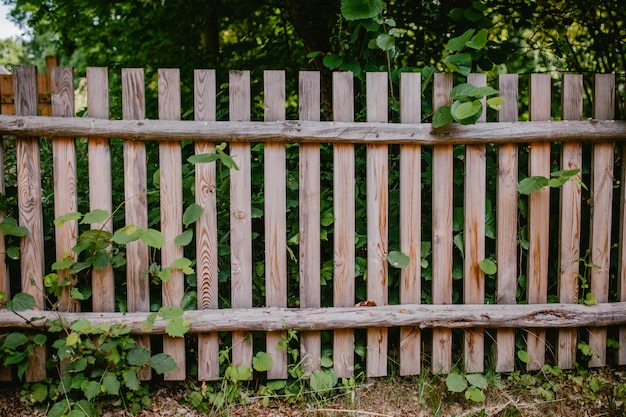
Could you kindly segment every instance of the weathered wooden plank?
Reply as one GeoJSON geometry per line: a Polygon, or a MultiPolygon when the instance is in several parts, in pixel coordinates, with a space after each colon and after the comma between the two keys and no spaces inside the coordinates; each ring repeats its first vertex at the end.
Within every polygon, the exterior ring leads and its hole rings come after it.
{"type": "MultiPolygon", "coordinates": [[[[498,174],[496,188],[496,228],[497,232],[496,245],[496,254],[498,263],[497,280],[497,292],[496,303],[501,304],[516,304],[516,296],[518,271],[517,250],[517,227],[518,223],[517,214],[518,195],[517,191],[518,175],[518,145],[511,143],[498,145],[498,174]]],[[[518,122],[518,74],[504,74],[499,76],[499,90],[504,99],[503,107],[498,114],[500,122],[518,122]]],[[[514,370],[515,358],[515,331],[511,329],[498,329],[496,336],[496,347],[495,368],[496,372],[510,372],[514,370]]]]}
{"type": "MultiPolygon", "coordinates": [[[[611,234],[612,226],[613,172],[614,146],[612,142],[594,144],[592,156],[591,192],[592,206],[591,213],[590,260],[596,266],[591,271],[591,282],[590,289],[600,303],[607,302],[609,295],[611,234]]],[[[594,101],[594,118],[601,119],[614,119],[615,97],[615,74],[596,74],[595,78],[594,101]]],[[[589,333],[589,345],[593,353],[592,357],[589,362],[589,367],[600,367],[606,365],[606,344],[607,332],[605,328],[590,328],[589,333]]]]}
{"type": "MultiPolygon", "coordinates": [[[[465,155],[464,231],[464,304],[484,304],[485,282],[485,276],[479,265],[485,257],[486,164],[486,145],[467,145],[465,155]]],[[[482,329],[471,329],[464,332],[464,351],[465,373],[482,373],[484,369],[484,333],[482,329]]],[[[485,74],[469,74],[467,82],[479,87],[486,86],[487,80],[485,74]]],[[[484,108],[482,115],[477,122],[483,124],[486,120],[486,108],[484,108]]]]}
{"type": "MultiPolygon", "coordinates": [[[[578,303],[578,288],[580,268],[580,244],[582,209],[582,186],[574,181],[569,181],[562,186],[560,191],[559,260],[559,301],[563,303],[578,303]]],[[[583,104],[583,75],[565,74],[563,78],[562,112],[564,120],[580,120],[582,116],[583,104]]],[[[573,369],[576,360],[577,344],[577,330],[573,329],[559,330],[557,354],[557,362],[559,367],[563,369],[573,369]]],[[[569,170],[574,169],[582,170],[582,145],[577,143],[566,143],[562,145],[561,158],[561,169],[569,170]]],[[[581,178],[581,173],[576,177],[581,178]]]]}
{"type": "MultiPolygon", "coordinates": [[[[252,241],[251,218],[251,158],[250,145],[246,143],[231,143],[230,148],[230,155],[238,166],[238,170],[231,171],[230,182],[230,224],[231,246],[231,304],[233,308],[247,308],[252,306],[252,241]]],[[[250,120],[250,110],[251,96],[249,71],[230,71],[229,76],[229,107],[230,121],[243,121],[250,120]]],[[[251,367],[253,350],[251,333],[244,331],[234,331],[232,335],[232,359],[234,365],[251,367]]]]}
{"type": "MultiPolygon", "coordinates": [[[[33,296],[40,309],[44,309],[44,289],[42,279],[44,272],[43,224],[40,158],[40,150],[38,138],[18,138],[16,140],[16,157],[19,224],[29,230],[28,235],[20,239],[20,257],[21,291],[33,296]]],[[[17,115],[37,115],[37,76],[35,67],[27,66],[15,66],[14,73],[15,111],[17,115]]],[[[46,358],[46,348],[35,346],[35,350],[31,356],[25,374],[25,381],[37,381],[46,378],[45,362],[46,358]]]]}
{"type": "MultiPolygon", "coordinates": [[[[218,255],[216,177],[216,162],[195,164],[195,201],[203,210],[202,215],[196,222],[196,254],[198,309],[218,309],[218,255]]],[[[216,70],[194,70],[194,119],[200,121],[214,121],[216,116],[216,70]]],[[[214,380],[219,379],[219,338],[217,332],[198,335],[198,380],[214,380]]],[[[215,151],[215,145],[211,142],[198,141],[194,144],[196,155],[211,153],[215,151]]]]}
{"type": "MultiPolygon", "coordinates": [[[[300,298],[300,308],[317,308],[321,306],[320,270],[321,266],[320,231],[320,144],[300,144],[299,151],[299,228],[300,246],[299,250],[300,298]]],[[[299,84],[299,120],[320,121],[320,72],[305,71],[300,73],[299,84]]],[[[320,362],[321,356],[321,334],[317,332],[306,332],[300,335],[300,349],[302,368],[309,374],[321,368],[320,362]]]]}
{"type": "MultiPolygon", "coordinates": [[[[160,200],[161,232],[165,238],[165,244],[161,250],[161,263],[163,267],[171,267],[175,261],[183,256],[183,248],[174,242],[175,238],[182,233],[183,200],[182,195],[182,150],[179,142],[173,141],[164,141],[159,144],[160,192],[160,200]]],[[[159,118],[166,120],[180,120],[181,103],[180,86],[180,75],[178,69],[158,69],[158,76],[159,118]]],[[[163,335],[163,352],[171,356],[179,368],[163,375],[165,380],[184,380],[186,376],[186,368],[185,361],[186,355],[184,338],[163,335]]],[[[176,268],[172,268],[170,279],[162,283],[162,306],[179,306],[184,293],[184,276],[182,270],[176,268]]]]}
{"type": "MultiPolygon", "coordinates": [[[[0,229],[0,292],[4,293],[6,299],[11,299],[10,288],[10,280],[8,266],[6,263],[6,246],[4,233],[0,229]]],[[[4,142],[3,138],[0,134],[0,174],[0,193],[5,194],[5,162],[4,142]]],[[[0,75],[0,113],[10,110],[5,107],[4,100],[5,94],[4,89],[7,84],[4,80],[9,80],[8,75],[0,75]]],[[[12,377],[11,367],[0,364],[0,381],[11,381],[12,377]]],[[[0,222],[4,221],[4,212],[0,210],[0,222]]],[[[11,95],[13,90],[12,83],[12,78],[10,81],[11,95]]]]}
{"type": "MultiPolygon", "coordinates": [[[[144,228],[148,228],[147,187],[147,159],[145,143],[125,140],[123,145],[124,165],[125,224],[144,228]]],[[[126,268],[127,302],[129,312],[150,311],[150,296],[149,281],[143,277],[143,273],[149,266],[149,255],[148,248],[141,240],[126,244],[126,268]]],[[[142,69],[122,69],[122,111],[124,119],[141,120],[145,119],[145,96],[144,73],[142,69]]],[[[150,338],[146,336],[136,338],[138,346],[150,350],[150,338]]],[[[146,367],[139,371],[138,377],[143,380],[148,380],[152,377],[150,368],[146,367]]]]}
{"type": "MultiPolygon", "coordinates": [[[[100,209],[112,214],[112,192],[111,159],[109,140],[100,138],[90,138],[88,144],[89,172],[89,192],[90,210],[100,209]]],[[[108,72],[107,68],[88,67],[86,71],[88,89],[87,95],[89,117],[105,119],[109,119],[109,95],[108,72]]],[[[92,272],[92,306],[94,311],[115,311],[115,285],[112,264],[102,268],[95,268],[92,272]]],[[[92,224],[91,228],[97,230],[103,230],[113,233],[112,221],[108,221],[103,224],[92,224]]]]}
{"type": "MultiPolygon", "coordinates": [[[[527,298],[529,303],[545,303],[547,299],[548,278],[550,199],[550,187],[546,187],[529,195],[528,236],[529,241],[527,279],[527,298]]],[[[530,78],[530,120],[550,120],[551,79],[549,74],[532,74],[530,78]]],[[[531,146],[529,158],[529,176],[539,176],[550,177],[550,143],[535,143],[531,146]]],[[[527,367],[530,370],[536,370],[541,368],[545,361],[545,353],[546,343],[544,329],[536,329],[527,333],[527,351],[530,357],[527,367]]]]}
{"type": "MultiPolygon", "coordinates": [[[[355,164],[354,145],[343,143],[335,143],[333,150],[333,202],[335,218],[333,240],[334,273],[333,278],[333,302],[335,307],[346,307],[353,306],[355,302],[355,247],[354,243],[355,231],[355,201],[353,197],[355,193],[355,164]]],[[[352,72],[334,72],[333,77],[333,117],[336,122],[349,122],[354,120],[354,78],[352,72]]],[[[334,333],[334,372],[341,378],[348,378],[354,374],[354,331],[349,329],[343,330],[336,329],[334,333]]]]}
{"type": "Polygon", "coordinates": [[[0,114],[9,115],[15,114],[14,98],[13,79],[13,75],[7,74],[0,74],[0,114]]]}
{"type": "MultiPolygon", "coordinates": [[[[626,302],[612,302],[588,306],[580,304],[517,304],[467,305],[463,304],[447,305],[398,305],[363,307],[338,307],[303,309],[265,307],[261,308],[213,309],[185,312],[183,317],[190,322],[190,333],[199,333],[221,331],[281,331],[287,329],[302,331],[408,326],[423,328],[463,329],[480,327],[487,328],[572,328],[588,326],[626,325],[626,302]]],[[[143,322],[150,312],[124,313],[82,313],[62,312],[60,316],[70,322],[80,319],[87,319],[95,325],[115,323],[130,326],[132,334],[145,334],[143,322]]],[[[21,312],[23,318],[5,310],[0,310],[0,329],[17,328],[45,328],[49,325],[42,318],[56,319],[60,317],[58,312],[32,310],[21,312]]],[[[159,319],[154,324],[151,334],[163,334],[168,321],[159,319]]]]}
{"type": "MultiPolygon", "coordinates": [[[[623,185],[626,184],[626,166],[623,165],[621,175],[620,205],[618,249],[617,290],[619,301],[626,301],[626,187],[623,185]]],[[[618,341],[620,345],[617,354],[617,361],[618,365],[622,365],[626,364],[626,327],[623,326],[619,328],[618,341]]],[[[621,150],[622,159],[626,154],[626,146],[622,145],[621,150]]]]}
{"type": "MultiPolygon", "coordinates": [[[[265,143],[264,150],[264,157],[265,251],[266,295],[266,306],[281,307],[287,307],[287,270],[286,219],[286,154],[285,145],[280,143],[265,143]]],[[[265,121],[284,120],[286,116],[285,99],[285,71],[264,71],[265,121]]],[[[281,342],[287,335],[281,332],[267,334],[266,350],[273,358],[272,365],[267,375],[269,379],[286,379],[288,375],[287,370],[287,350],[279,346],[281,342]]]]}
{"type": "MultiPolygon", "coordinates": [[[[421,300],[421,145],[402,145],[400,152],[400,250],[408,256],[410,260],[409,266],[401,270],[400,297],[400,304],[419,304],[421,300]]],[[[419,123],[421,119],[421,73],[402,73],[400,81],[400,118],[402,123],[419,123]]],[[[401,327],[400,332],[400,375],[415,375],[420,373],[421,367],[421,330],[417,327],[401,327]]]]}
{"type": "Polygon", "coordinates": [[[52,117],[0,115],[0,134],[28,136],[115,137],[136,141],[159,140],[198,140],[238,142],[266,142],[399,144],[443,145],[493,143],[497,144],[559,142],[591,142],[626,141],[626,121],[613,120],[557,121],[537,121],[521,123],[488,123],[477,125],[464,125],[454,124],[433,130],[430,123],[416,124],[345,122],[313,122],[289,120],[270,123],[266,122],[212,122],[149,120],[136,121],[126,120],[103,120],[88,118],[67,119],[52,117]]]}
{"type": "MultiPolygon", "coordinates": [[[[452,225],[453,203],[453,145],[438,145],[433,148],[432,159],[432,255],[432,296],[433,304],[452,304],[452,274],[453,248],[452,225]]],[[[451,367],[452,359],[452,334],[450,329],[433,329],[432,371],[436,373],[448,373],[451,367]]],[[[449,104],[449,96],[453,83],[452,74],[443,74],[435,74],[433,89],[433,109],[437,109],[443,105],[449,104]]]]}
{"type": "MultiPolygon", "coordinates": [[[[366,155],[367,161],[366,184],[367,214],[367,266],[368,270],[367,285],[367,300],[372,301],[378,305],[388,305],[388,274],[387,265],[388,243],[388,174],[389,170],[388,161],[388,144],[367,145],[366,155]]],[[[388,119],[388,93],[387,74],[382,72],[367,72],[366,81],[367,121],[372,122],[386,123],[388,119]]],[[[388,340],[387,329],[381,328],[367,328],[367,377],[374,377],[387,376],[387,350],[388,340]]]]}

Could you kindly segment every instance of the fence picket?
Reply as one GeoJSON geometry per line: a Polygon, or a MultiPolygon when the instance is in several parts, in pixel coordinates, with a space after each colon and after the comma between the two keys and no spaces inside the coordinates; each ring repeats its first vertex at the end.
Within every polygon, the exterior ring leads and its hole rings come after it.
{"type": "MultiPolygon", "coordinates": [[[[578,287],[580,268],[580,245],[582,197],[582,188],[580,184],[574,181],[567,181],[561,188],[559,239],[559,303],[578,303],[578,287]]],[[[583,86],[583,75],[565,74],[563,80],[562,112],[564,120],[580,120],[582,116],[583,104],[582,90],[583,86]]],[[[557,359],[558,366],[562,369],[571,369],[576,361],[577,341],[577,329],[560,329],[558,338],[557,359]]],[[[563,143],[561,153],[561,169],[567,170],[576,169],[582,170],[582,143],[563,143]]],[[[580,172],[576,177],[580,180],[582,176],[580,172]]]]}
{"type": "MultiPolygon", "coordinates": [[[[203,210],[202,216],[196,221],[196,242],[198,309],[218,309],[218,253],[216,183],[216,162],[195,164],[195,201],[203,210]]],[[[216,114],[216,70],[194,70],[194,119],[200,121],[214,121],[216,114]]],[[[198,380],[214,380],[219,379],[219,338],[217,332],[198,334],[198,380]]],[[[196,155],[211,153],[215,151],[215,144],[203,141],[198,141],[194,143],[196,155]]]]}
{"type": "MultiPolygon", "coordinates": [[[[529,241],[527,281],[527,297],[529,303],[543,303],[547,302],[549,230],[550,206],[550,187],[546,187],[529,195],[528,224],[529,241]]],[[[549,74],[532,74],[530,78],[530,119],[534,121],[550,120],[551,86],[551,79],[549,74]]],[[[545,361],[546,333],[544,329],[534,329],[527,332],[527,350],[530,358],[526,369],[533,370],[541,369],[545,361]]],[[[535,143],[531,145],[529,160],[529,176],[539,176],[550,177],[550,143],[535,143]]]]}
{"type": "MultiPolygon", "coordinates": [[[[231,304],[233,308],[243,308],[252,307],[252,240],[251,217],[251,159],[250,144],[244,143],[230,143],[230,154],[239,170],[232,170],[230,178],[230,224],[231,246],[231,304]]],[[[245,121],[250,120],[250,110],[251,96],[249,71],[229,71],[229,112],[231,121],[245,121]]],[[[234,366],[252,366],[253,349],[251,332],[243,331],[238,331],[232,333],[232,358],[234,366]]]]}
{"type": "MultiPolygon", "coordinates": [[[[517,230],[518,220],[517,215],[518,195],[517,191],[518,173],[518,144],[503,144],[498,146],[498,172],[496,196],[496,255],[498,263],[497,280],[497,304],[516,304],[516,297],[518,270],[517,251],[517,230]]],[[[498,112],[499,122],[516,122],[518,118],[518,74],[504,74],[499,76],[499,90],[504,99],[502,109],[498,112]]],[[[496,347],[495,368],[497,372],[510,372],[514,370],[515,356],[515,329],[498,329],[496,336],[496,347]]]]}
{"type": "MultiPolygon", "coordinates": [[[[465,180],[464,211],[465,218],[464,223],[464,304],[484,304],[485,280],[485,275],[480,267],[480,263],[485,257],[486,166],[486,145],[467,145],[465,157],[465,178],[472,178],[471,182],[465,180]]],[[[482,373],[484,369],[484,329],[470,329],[465,331],[464,338],[464,349],[465,373],[482,373]]],[[[487,79],[485,74],[469,74],[467,82],[478,87],[486,86],[487,79]]],[[[486,122],[486,107],[477,123],[482,123],[486,122]]]]}
{"type": "MultiPolygon", "coordinates": [[[[410,260],[409,267],[401,269],[400,304],[419,304],[421,300],[421,145],[402,145],[400,152],[400,250],[408,256],[410,260]]],[[[421,73],[402,73],[400,81],[400,114],[401,122],[408,123],[421,123],[421,73]]],[[[420,373],[421,367],[421,332],[419,327],[400,327],[400,375],[415,375],[420,373]]]]}
{"type": "MultiPolygon", "coordinates": [[[[610,264],[611,231],[612,219],[614,145],[611,142],[594,144],[592,154],[592,169],[591,188],[592,206],[591,215],[590,260],[595,265],[591,270],[591,278],[590,291],[594,294],[597,301],[601,303],[608,302],[609,292],[610,264]]],[[[594,118],[600,120],[609,120],[614,118],[615,100],[615,74],[596,74],[595,79],[594,100],[594,118]]],[[[593,353],[592,357],[589,362],[589,367],[600,367],[606,365],[606,348],[607,328],[589,328],[589,345],[593,353]]]]}
{"type": "MultiPolygon", "coordinates": [[[[333,147],[333,200],[335,221],[334,226],[334,283],[333,294],[334,306],[339,307],[353,306],[355,302],[355,247],[354,243],[355,231],[355,157],[353,144],[341,144],[335,143],[333,147]]],[[[333,117],[335,121],[354,121],[354,80],[352,72],[334,72],[333,77],[333,117]]],[[[334,333],[334,370],[339,378],[348,378],[354,374],[354,331],[349,329],[336,329],[334,333]]]]}
{"type": "MultiPolygon", "coordinates": [[[[146,146],[144,142],[125,140],[123,144],[124,168],[125,224],[148,228],[147,187],[147,163],[146,146]]],[[[150,311],[150,294],[149,281],[142,275],[149,267],[149,256],[148,247],[142,242],[138,240],[126,244],[126,257],[127,303],[129,312],[144,311],[150,311]]],[[[139,120],[145,119],[145,96],[144,73],[143,69],[122,69],[122,111],[124,119],[139,120]]],[[[150,350],[150,336],[136,337],[138,347],[150,350]]],[[[149,380],[152,376],[150,367],[144,367],[138,373],[138,377],[142,380],[149,380]]]]}
{"type": "MultiPolygon", "coordinates": [[[[433,147],[432,164],[432,205],[438,208],[432,212],[432,294],[433,304],[452,304],[452,261],[453,239],[452,235],[453,197],[453,145],[438,145],[433,147]]],[[[452,333],[450,329],[433,329],[432,371],[436,373],[449,373],[452,361],[452,333]]],[[[443,105],[449,104],[449,94],[452,89],[453,83],[452,74],[441,74],[434,75],[433,94],[433,110],[437,109],[443,105]]]]}
{"type": "MultiPolygon", "coordinates": [[[[40,309],[44,309],[44,290],[42,277],[44,276],[43,225],[43,217],[41,196],[42,192],[40,180],[41,176],[40,152],[39,139],[17,137],[16,142],[16,153],[18,208],[19,224],[29,230],[28,235],[20,239],[20,247],[21,291],[33,296],[40,309]]],[[[14,71],[15,115],[37,115],[38,98],[37,93],[37,77],[36,68],[31,66],[15,66],[14,71]]],[[[44,346],[36,346],[25,373],[25,381],[37,381],[46,378],[45,362],[46,358],[46,351],[44,346]]]]}
{"type": "MultiPolygon", "coordinates": [[[[8,266],[6,262],[6,251],[7,249],[4,232],[0,229],[0,292],[5,293],[5,299],[10,299],[11,295],[10,290],[10,280],[8,266]]],[[[5,161],[4,138],[0,134],[0,174],[0,193],[5,196],[5,161]]],[[[11,367],[0,363],[0,381],[11,381],[12,377],[11,367]]],[[[2,89],[2,81],[0,78],[0,102],[3,102],[2,89]]],[[[0,222],[5,220],[4,211],[0,210],[0,222]]],[[[0,115],[4,107],[4,103],[0,109],[0,115]]]]}
{"type": "MultiPolygon", "coordinates": [[[[265,193],[264,197],[265,205],[265,246],[266,302],[268,306],[279,307],[287,307],[287,267],[286,224],[286,152],[284,143],[265,143],[264,148],[265,193]]],[[[265,121],[285,120],[286,115],[285,100],[285,76],[284,71],[264,71],[265,121]]],[[[267,334],[267,352],[273,357],[272,366],[268,373],[268,379],[287,379],[287,350],[280,347],[280,343],[287,335],[283,332],[272,332],[267,334]]]]}
{"type": "MultiPolygon", "coordinates": [[[[320,271],[321,265],[320,242],[320,144],[301,144],[299,148],[299,201],[306,204],[299,204],[299,222],[300,250],[299,254],[300,292],[300,308],[312,308],[321,307],[320,271]]],[[[307,71],[300,72],[299,85],[299,120],[320,121],[320,72],[307,71]]],[[[309,374],[320,369],[321,349],[321,332],[303,332],[300,337],[302,368],[309,374]]]]}

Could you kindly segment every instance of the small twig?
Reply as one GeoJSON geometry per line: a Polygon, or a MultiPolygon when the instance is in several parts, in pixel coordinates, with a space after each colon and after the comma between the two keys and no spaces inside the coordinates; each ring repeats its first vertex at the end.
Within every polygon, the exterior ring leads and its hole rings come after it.
{"type": "Polygon", "coordinates": [[[316,412],[327,412],[346,413],[350,413],[358,416],[359,415],[363,415],[383,417],[392,417],[391,415],[387,414],[382,414],[374,412],[362,411],[359,410],[341,409],[319,408],[314,410],[316,412]]]}

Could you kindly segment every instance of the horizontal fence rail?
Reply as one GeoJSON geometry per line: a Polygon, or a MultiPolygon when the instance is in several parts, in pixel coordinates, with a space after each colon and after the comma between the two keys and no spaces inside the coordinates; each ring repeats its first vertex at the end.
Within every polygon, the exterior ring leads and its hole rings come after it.
{"type": "MultiPolygon", "coordinates": [[[[45,329],[49,318],[129,325],[139,346],[171,354],[179,368],[163,376],[167,380],[183,380],[196,365],[199,380],[220,378],[220,349],[229,349],[232,364],[249,366],[261,347],[273,357],[267,379],[286,379],[293,361],[282,346],[291,329],[299,332],[297,361],[307,373],[321,369],[322,352],[332,351],[333,368],[338,377],[349,377],[361,366],[369,377],[386,376],[391,363],[398,363],[400,375],[449,371],[456,362],[467,372],[482,372],[489,361],[498,372],[538,368],[550,361],[566,369],[585,358],[591,366],[626,363],[626,237],[624,145],[626,122],[614,119],[615,75],[597,74],[591,114],[583,115],[582,75],[567,74],[561,81],[562,113],[552,116],[552,79],[544,73],[528,76],[528,121],[519,121],[520,80],[516,74],[499,75],[496,86],[506,101],[491,122],[483,115],[475,125],[450,125],[436,129],[423,121],[421,74],[401,74],[398,122],[390,122],[388,76],[382,72],[366,74],[363,121],[356,122],[356,80],[350,72],[332,74],[332,121],[321,121],[320,73],[304,72],[299,75],[297,93],[288,92],[284,71],[265,71],[261,94],[254,95],[249,71],[230,71],[226,91],[220,93],[215,70],[194,71],[193,120],[182,120],[181,78],[177,69],[162,69],[156,74],[158,120],[146,118],[146,82],[143,69],[124,69],[121,74],[121,120],[111,120],[108,69],[87,68],[87,117],[75,117],[73,68],[53,67],[50,75],[51,117],[40,115],[35,67],[15,67],[12,114],[0,114],[6,217],[14,216],[29,232],[18,240],[19,261],[6,256],[15,237],[0,236],[0,292],[32,294],[40,309],[17,314],[0,309],[0,329],[45,329]],[[45,299],[44,277],[54,262],[84,256],[73,251],[81,232],[91,229],[112,233],[127,226],[159,231],[165,242],[156,250],[140,240],[114,247],[125,255],[126,263],[94,268],[87,277],[62,269],[55,272],[79,286],[91,285],[92,299],[81,303],[63,292],[56,312],[45,299]],[[157,319],[148,331],[143,322],[161,306],[184,306],[192,339],[165,335],[166,320],[157,319]],[[113,214],[105,224],[83,225],[76,218],[56,224],[51,221],[72,212],[95,210],[113,214]],[[518,193],[518,183],[529,176],[552,182],[527,195],[518,193]],[[185,207],[193,203],[202,210],[194,221],[185,218],[185,207]],[[286,108],[297,99],[299,120],[287,120],[286,108]],[[588,343],[595,355],[582,358],[577,350],[578,342],[588,343]],[[216,154],[202,163],[186,164],[187,157],[216,154]],[[521,345],[531,359],[525,365],[516,360],[521,345]],[[574,177],[560,183],[557,171],[568,171],[574,177]],[[219,152],[236,164],[229,169],[219,152]],[[168,278],[152,282],[165,269],[168,278]]],[[[432,86],[432,108],[448,104],[454,81],[451,74],[436,74],[432,86]]],[[[46,377],[46,346],[34,350],[25,378],[33,382],[46,377]]],[[[488,85],[485,75],[472,74],[467,80],[476,85],[488,85]]],[[[11,379],[11,369],[3,369],[0,379],[11,379]]],[[[151,379],[150,370],[141,370],[141,379],[151,379]]]]}

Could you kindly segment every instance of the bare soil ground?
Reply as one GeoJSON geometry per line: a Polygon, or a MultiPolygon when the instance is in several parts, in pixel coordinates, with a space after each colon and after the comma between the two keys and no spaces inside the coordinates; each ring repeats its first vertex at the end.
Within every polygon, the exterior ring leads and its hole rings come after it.
{"type": "MultiPolygon", "coordinates": [[[[485,390],[486,401],[476,403],[465,399],[464,394],[448,392],[443,377],[424,376],[412,378],[393,377],[374,380],[328,398],[309,396],[293,400],[273,399],[265,406],[261,398],[251,398],[247,405],[233,404],[226,409],[212,412],[208,415],[212,417],[248,416],[269,417],[336,417],[345,416],[368,417],[392,417],[409,416],[413,417],[450,416],[465,417],[560,416],[575,417],[626,416],[626,406],[623,399],[626,395],[626,371],[619,369],[605,369],[596,371],[585,371],[557,376],[537,374],[532,378],[523,378],[519,375],[494,377],[492,386],[485,390]]],[[[151,390],[152,408],[139,412],[138,417],[195,417],[208,416],[193,410],[186,400],[189,391],[180,385],[154,385],[151,390]]],[[[5,385],[0,388],[0,417],[32,417],[45,415],[45,410],[27,406],[15,386],[5,385]]],[[[102,417],[124,417],[132,415],[125,410],[102,404],[102,417]]]]}

